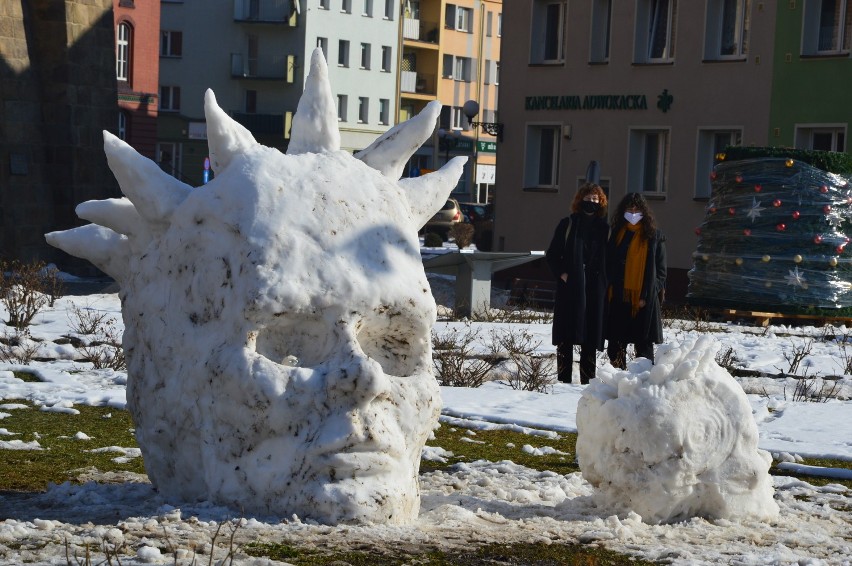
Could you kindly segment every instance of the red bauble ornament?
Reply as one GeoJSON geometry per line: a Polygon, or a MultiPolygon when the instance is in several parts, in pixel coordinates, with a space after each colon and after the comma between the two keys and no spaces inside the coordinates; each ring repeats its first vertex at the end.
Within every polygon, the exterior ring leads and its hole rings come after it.
{"type": "Polygon", "coordinates": [[[780,207],[782,203],[780,199],[775,199],[772,204],[774,208],[775,207],[780,207]]]}
{"type": "Polygon", "coordinates": [[[745,228],[743,231],[743,233],[745,236],[749,236],[751,235],[751,231],[749,228],[745,228]]]}
{"type": "Polygon", "coordinates": [[[792,214],[792,218],[795,219],[799,219],[800,217],[800,212],[798,211],[794,211],[792,214]]]}
{"type": "Polygon", "coordinates": [[[828,214],[829,213],[832,211],[831,205],[826,204],[823,208],[824,213],[828,214]]]}
{"type": "Polygon", "coordinates": [[[842,244],[842,245],[837,246],[836,251],[838,254],[843,253],[845,245],[846,244],[842,244]]]}
{"type": "Polygon", "coordinates": [[[736,212],[735,208],[732,207],[728,209],[729,216],[730,215],[735,215],[736,212]]]}
{"type": "Polygon", "coordinates": [[[694,231],[696,235],[699,235],[699,237],[701,233],[701,229],[700,227],[696,227],[694,231]]]}
{"type": "Polygon", "coordinates": [[[737,183],[741,183],[743,181],[743,177],[741,175],[737,175],[735,178],[735,179],[737,183]]]}
{"type": "Polygon", "coordinates": [[[756,184],[754,187],[755,192],[761,192],[762,188],[763,187],[759,184],[756,184]]]}
{"type": "Polygon", "coordinates": [[[815,244],[821,244],[823,240],[823,237],[820,235],[816,235],[813,240],[815,244]]]}
{"type": "Polygon", "coordinates": [[[822,185],[820,189],[821,193],[825,194],[826,193],[827,193],[829,189],[828,188],[826,185],[822,185]]]}
{"type": "Polygon", "coordinates": [[[711,214],[715,214],[717,210],[715,207],[713,207],[709,209],[709,211],[711,214]]]}
{"type": "Polygon", "coordinates": [[[783,223],[779,223],[776,227],[776,228],[778,231],[782,231],[786,230],[786,225],[783,223]]]}
{"type": "Polygon", "coordinates": [[[711,180],[715,180],[717,176],[715,171],[714,171],[710,173],[710,178],[711,180]]]}

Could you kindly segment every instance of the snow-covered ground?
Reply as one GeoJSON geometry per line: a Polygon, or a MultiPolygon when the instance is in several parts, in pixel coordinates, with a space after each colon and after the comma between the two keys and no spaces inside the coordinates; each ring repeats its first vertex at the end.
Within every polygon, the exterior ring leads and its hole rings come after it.
{"type": "MultiPolygon", "coordinates": [[[[352,549],[367,546],[464,549],[476,542],[596,542],[616,551],[677,564],[852,564],[852,492],[839,484],[817,487],[790,477],[773,477],[780,517],[768,522],[691,520],[671,525],[647,525],[634,514],[617,515],[596,505],[592,488],[579,473],[567,475],[533,470],[505,461],[469,463],[421,475],[422,505],[419,519],[413,526],[333,527],[305,523],[294,517],[244,517],[233,539],[238,543],[265,540],[352,549]]],[[[113,473],[105,477],[93,472],[91,482],[50,486],[45,493],[0,494],[0,565],[24,563],[66,564],[66,542],[78,549],[85,544],[126,545],[132,553],[121,564],[174,563],[170,548],[176,548],[179,563],[191,563],[193,551],[207,551],[222,521],[241,516],[227,509],[205,504],[173,506],[152,490],[145,478],[113,473]]],[[[120,305],[116,293],[63,298],[37,316],[29,331],[41,341],[37,357],[50,359],[25,366],[43,380],[38,383],[21,382],[11,372],[16,366],[0,364],[0,416],[20,409],[19,400],[28,400],[46,409],[67,412],[72,403],[125,407],[125,372],[91,369],[62,337],[73,333],[72,305],[111,314],[121,330],[120,305]]],[[[847,375],[837,380],[836,398],[823,403],[792,401],[797,379],[737,378],[747,394],[760,435],[759,445],[800,472],[797,456],[826,457],[852,461],[852,378],[847,375]]],[[[489,427],[504,426],[517,430],[576,431],[576,413],[583,386],[556,384],[546,393],[516,391],[491,381],[479,389],[443,388],[443,426],[489,427]]],[[[753,327],[719,324],[712,328],[724,351],[732,347],[738,366],[771,374],[788,371],[792,357],[807,347],[811,351],[796,371],[800,375],[842,376],[848,347],[840,338],[850,331],[840,326],[827,337],[823,328],[753,327]]],[[[469,328],[485,337],[492,330],[510,328],[505,324],[442,322],[434,330],[439,334],[469,328]]],[[[686,321],[666,327],[666,340],[676,342],[708,332],[686,321]]],[[[551,353],[549,324],[511,325],[535,336],[542,354],[551,353]]],[[[218,532],[216,559],[225,558],[232,526],[228,523],[218,532]]],[[[12,444],[15,432],[1,429],[0,450],[37,447],[12,444]]],[[[551,434],[530,435],[530,445],[544,454],[551,434]]],[[[441,279],[430,278],[438,301],[445,304],[441,279]]],[[[265,564],[269,561],[241,556],[237,564],[265,564]]],[[[848,470],[819,470],[823,473],[850,478],[848,470]]],[[[440,457],[440,449],[427,447],[424,458],[440,457]]],[[[610,371],[602,358],[600,371],[610,371]]]]}

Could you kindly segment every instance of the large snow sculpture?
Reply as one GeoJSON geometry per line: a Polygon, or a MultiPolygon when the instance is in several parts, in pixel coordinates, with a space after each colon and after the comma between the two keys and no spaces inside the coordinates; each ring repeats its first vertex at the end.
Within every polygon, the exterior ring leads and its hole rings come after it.
{"type": "Polygon", "coordinates": [[[128,402],[150,480],[168,498],[210,500],[250,513],[300,516],[327,523],[349,522],[406,523],[417,517],[419,507],[418,470],[421,450],[440,413],[440,393],[431,371],[430,332],[437,310],[420,260],[417,231],[445,201],[462,172],[464,158],[456,158],[438,171],[420,178],[399,180],[404,163],[432,132],[441,104],[431,103],[420,115],[394,128],[356,156],[341,150],[336,111],[321,51],[317,49],[295,117],[288,154],[257,144],[249,132],[222,112],[209,90],[205,99],[210,155],[216,179],[196,190],[175,180],[114,136],[104,133],[109,163],[127,198],[81,203],[76,212],[94,224],[46,235],[49,243],[92,262],[120,282],[128,366],[128,402]]]}
{"type": "Polygon", "coordinates": [[[644,359],[634,360],[626,372],[600,375],[583,393],[577,411],[578,440],[576,449],[583,477],[598,489],[597,494],[604,507],[637,513],[648,523],[674,522],[696,516],[712,519],[748,519],[767,520],[777,516],[779,509],[773,498],[774,493],[769,473],[771,455],[757,448],[758,430],[745,394],[740,386],[713,358],[719,346],[711,337],[701,337],[676,345],[660,345],[656,366],[644,359]]]}

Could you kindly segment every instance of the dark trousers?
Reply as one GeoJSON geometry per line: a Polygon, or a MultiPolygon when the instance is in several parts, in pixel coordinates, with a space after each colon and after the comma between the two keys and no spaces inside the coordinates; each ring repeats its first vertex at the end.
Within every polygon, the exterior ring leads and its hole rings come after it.
{"type": "MultiPolygon", "coordinates": [[[[607,354],[613,366],[622,369],[626,369],[626,352],[627,342],[622,342],[609,340],[607,347],[607,354]]],[[[654,360],[654,345],[653,341],[649,340],[634,343],[635,357],[638,358],[643,357],[649,359],[653,364],[654,360]]]]}
{"type": "MultiPolygon", "coordinates": [[[[563,344],[557,345],[557,363],[558,381],[566,383],[571,383],[574,351],[573,344],[563,344]]],[[[582,384],[588,384],[590,380],[595,377],[596,365],[596,347],[589,345],[582,345],[580,356],[580,378],[582,384]]]]}

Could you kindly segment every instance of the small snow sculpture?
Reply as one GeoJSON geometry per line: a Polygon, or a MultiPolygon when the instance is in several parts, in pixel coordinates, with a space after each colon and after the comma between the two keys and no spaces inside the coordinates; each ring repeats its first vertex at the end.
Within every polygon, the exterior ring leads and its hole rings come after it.
{"type": "Polygon", "coordinates": [[[440,393],[431,371],[430,331],[437,311],[420,259],[417,231],[444,203],[461,174],[465,159],[457,157],[438,171],[419,178],[399,180],[405,162],[432,133],[441,105],[433,101],[420,115],[393,128],[357,156],[341,151],[336,111],[321,50],[317,49],[295,117],[288,154],[259,145],[245,128],[228,117],[208,90],[205,100],[210,156],[216,178],[196,190],[169,176],[117,138],[105,132],[105,152],[126,198],[82,203],[77,214],[94,224],[46,235],[49,243],[90,261],[120,282],[128,372],[128,402],[150,480],[166,497],[182,500],[210,500],[245,512],[307,518],[326,523],[407,523],[419,512],[418,472],[421,450],[440,413],[440,393]]]}
{"type": "Polygon", "coordinates": [[[741,387],[714,359],[718,345],[711,337],[701,337],[676,345],[660,345],[656,366],[644,358],[632,362],[627,371],[600,375],[583,393],[577,411],[577,454],[583,477],[598,489],[597,495],[603,506],[623,511],[632,510],[649,523],[675,522],[697,516],[713,519],[745,519],[768,520],[777,516],[779,508],[773,499],[774,491],[769,473],[772,456],[758,448],[758,431],[746,396],[741,387]]]}

